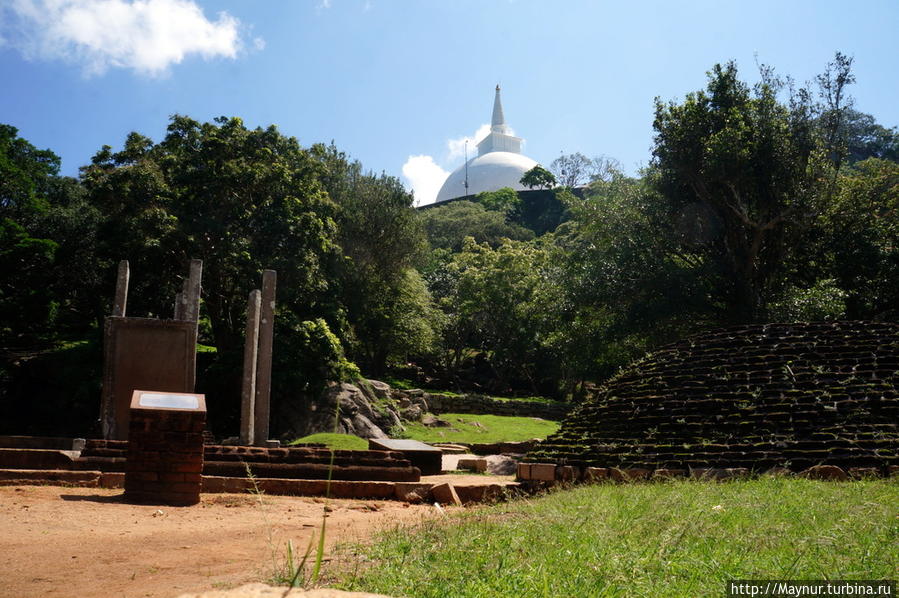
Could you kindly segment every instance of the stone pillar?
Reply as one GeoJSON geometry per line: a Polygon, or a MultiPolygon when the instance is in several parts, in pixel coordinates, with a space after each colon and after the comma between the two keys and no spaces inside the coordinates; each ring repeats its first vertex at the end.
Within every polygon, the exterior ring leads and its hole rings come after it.
{"type": "Polygon", "coordinates": [[[189,292],[189,278],[184,278],[182,285],[182,292],[176,293],[175,300],[174,320],[185,320],[185,315],[187,299],[189,292]]]}
{"type": "Polygon", "coordinates": [[[253,290],[249,295],[247,310],[243,372],[241,404],[241,421],[239,439],[239,443],[243,446],[251,445],[255,438],[255,431],[254,420],[256,409],[256,378],[259,334],[259,323],[261,300],[261,294],[259,290],[253,290]]]}
{"type": "Polygon", "coordinates": [[[116,290],[112,316],[117,317],[124,317],[126,313],[126,308],[130,273],[129,262],[126,260],[121,260],[118,266],[116,290]]]}
{"type": "Polygon", "coordinates": [[[256,382],[254,437],[254,444],[258,446],[265,446],[269,438],[270,428],[270,405],[273,334],[277,273],[273,270],[265,270],[263,273],[260,321],[259,342],[256,382]]]}
{"type": "Polygon", "coordinates": [[[185,311],[183,319],[197,323],[199,316],[202,270],[203,260],[196,259],[192,259],[190,263],[190,268],[188,282],[188,287],[186,293],[186,300],[185,311]]]}

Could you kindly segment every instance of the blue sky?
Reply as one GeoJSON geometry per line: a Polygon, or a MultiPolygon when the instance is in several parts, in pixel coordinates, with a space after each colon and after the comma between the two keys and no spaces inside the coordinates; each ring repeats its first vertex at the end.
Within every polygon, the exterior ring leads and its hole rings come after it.
{"type": "Polygon", "coordinates": [[[0,121],[15,126],[26,139],[63,156],[62,174],[74,175],[104,143],[119,149],[130,130],[161,140],[170,115],[180,113],[202,121],[221,115],[242,117],[249,127],[275,125],[304,144],[333,141],[368,169],[401,177],[422,203],[431,200],[446,173],[462,164],[461,141],[489,122],[495,84],[502,85],[506,120],[525,141],[524,153],[546,165],[564,152],[615,157],[631,173],[650,161],[654,97],[675,100],[705,85],[705,72],[715,63],[736,59],[745,80],[756,80],[755,57],[802,82],[814,78],[838,50],[854,57],[856,107],[890,128],[899,124],[899,3],[895,0],[840,2],[825,0],[635,2],[522,0],[267,0],[263,2],[188,0],[2,0],[0,7],[0,121]]]}

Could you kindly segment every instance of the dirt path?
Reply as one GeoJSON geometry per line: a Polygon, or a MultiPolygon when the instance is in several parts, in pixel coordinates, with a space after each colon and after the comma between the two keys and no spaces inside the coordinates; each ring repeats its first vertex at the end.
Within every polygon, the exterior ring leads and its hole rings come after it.
{"type": "MultiPolygon", "coordinates": [[[[80,598],[146,597],[172,598],[183,592],[227,588],[249,582],[269,580],[273,571],[272,545],[279,551],[278,564],[282,566],[288,538],[303,552],[313,532],[320,527],[324,503],[323,499],[276,496],[265,496],[263,508],[252,495],[206,494],[198,506],[182,508],[133,505],[120,502],[121,490],[26,486],[22,487],[0,487],[0,596],[11,598],[31,598],[41,596],[76,596],[80,598]]],[[[329,550],[338,542],[364,541],[383,528],[402,523],[413,523],[437,514],[435,508],[388,501],[330,500],[327,539],[329,550]]]]}

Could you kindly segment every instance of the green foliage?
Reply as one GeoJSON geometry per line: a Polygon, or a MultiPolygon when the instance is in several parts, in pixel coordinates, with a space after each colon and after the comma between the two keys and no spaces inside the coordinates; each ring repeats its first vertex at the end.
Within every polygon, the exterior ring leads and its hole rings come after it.
{"type": "Polygon", "coordinates": [[[819,280],[811,288],[803,289],[791,285],[786,288],[784,297],[780,301],[773,303],[771,311],[772,318],[778,321],[793,321],[802,322],[823,320],[827,321],[845,318],[847,293],[838,287],[833,279],[819,280]]]}
{"type": "Polygon", "coordinates": [[[873,116],[849,108],[844,116],[842,136],[846,139],[847,161],[852,164],[871,158],[890,160],[894,162],[899,161],[899,130],[895,127],[889,129],[877,123],[873,116]]]}
{"type": "Polygon", "coordinates": [[[446,267],[448,284],[444,294],[437,299],[447,318],[444,330],[444,348],[447,352],[446,360],[451,370],[459,367],[466,348],[471,347],[486,354],[492,369],[498,378],[508,384],[512,377],[519,377],[535,391],[537,382],[537,355],[540,347],[537,336],[542,316],[534,299],[543,278],[541,274],[547,265],[545,251],[535,244],[506,240],[495,250],[487,244],[478,244],[470,237],[465,239],[462,252],[454,255],[446,267]]]}
{"type": "Polygon", "coordinates": [[[274,128],[248,130],[239,118],[218,118],[212,123],[201,123],[177,114],[171,119],[165,139],[157,144],[133,132],[121,152],[112,153],[105,147],[81,176],[94,201],[108,217],[103,227],[104,256],[112,263],[125,257],[132,261],[132,268],[147,285],[134,293],[151,314],[164,314],[170,310],[171,299],[181,285],[174,274],[185,270],[189,258],[204,259],[204,308],[210,320],[214,344],[224,351],[240,346],[247,292],[258,285],[260,272],[265,268],[278,270],[278,302],[287,309],[305,311],[311,303],[327,295],[325,272],[336,251],[334,208],[317,179],[314,159],[292,138],[284,137],[274,128]]]}
{"type": "Polygon", "coordinates": [[[489,211],[499,212],[505,215],[507,220],[513,219],[517,215],[520,208],[521,201],[516,191],[508,186],[495,191],[486,191],[479,193],[475,196],[475,201],[481,204],[489,211]]]}
{"type": "Polygon", "coordinates": [[[535,238],[533,232],[518,225],[507,223],[504,214],[486,209],[482,204],[465,201],[455,201],[446,205],[422,210],[422,220],[431,248],[444,249],[454,252],[461,251],[464,239],[471,236],[477,243],[486,243],[496,248],[504,238],[515,240],[527,240],[535,238]]]}
{"type": "Polygon", "coordinates": [[[534,499],[461,512],[448,518],[393,530],[372,547],[353,547],[373,566],[341,575],[343,589],[415,598],[504,596],[655,597],[718,597],[724,594],[726,580],[744,579],[889,579],[898,567],[894,505],[899,501],[899,485],[884,480],[846,484],[770,478],[719,484],[689,481],[653,484],[598,485],[557,492],[534,499]]]}
{"type": "Polygon", "coordinates": [[[337,272],[348,325],[348,348],[354,358],[372,375],[381,375],[391,360],[405,360],[409,354],[429,352],[436,334],[432,326],[430,296],[414,267],[423,261],[427,246],[421,222],[412,206],[413,198],[396,178],[363,173],[361,164],[351,161],[333,146],[316,145],[312,150],[322,169],[322,179],[329,194],[337,205],[338,239],[344,255],[337,272]]]}
{"type": "Polygon", "coordinates": [[[834,132],[840,126],[847,108],[844,102],[845,86],[852,82],[848,62],[839,54],[825,77],[818,79],[830,102],[824,105],[812,103],[810,92],[802,88],[792,94],[787,105],[778,102],[778,94],[785,85],[768,67],[761,67],[761,80],[752,90],[738,79],[736,64],[716,65],[710,73],[706,90],[688,94],[683,104],[656,102],[653,184],[663,198],[669,221],[681,225],[685,243],[695,245],[695,252],[711,263],[720,276],[715,285],[729,321],[738,322],[764,318],[767,303],[779,293],[783,276],[796,245],[792,243],[813,220],[829,196],[842,149],[834,132]]]}
{"type": "Polygon", "coordinates": [[[296,322],[289,314],[276,320],[276,337],[278,344],[274,357],[273,369],[280,387],[291,392],[305,391],[315,397],[324,387],[328,381],[355,381],[361,377],[358,367],[346,358],[340,340],[330,329],[326,321],[320,317],[314,320],[296,322]]]}
{"type": "Polygon", "coordinates": [[[40,222],[47,210],[47,191],[59,168],[59,158],[48,150],[39,150],[18,135],[17,129],[8,125],[0,125],[0,270],[3,274],[0,284],[0,338],[7,338],[23,331],[40,330],[52,324],[58,306],[52,295],[46,292],[52,277],[51,271],[58,243],[42,234],[40,222]]]}
{"type": "Polygon", "coordinates": [[[823,211],[808,240],[808,245],[815,248],[816,263],[820,265],[817,275],[834,277],[838,286],[846,292],[847,316],[851,318],[896,318],[899,314],[899,286],[895,282],[899,277],[899,163],[884,160],[870,159],[859,163],[840,177],[834,199],[823,211]]]}
{"type": "Polygon", "coordinates": [[[559,430],[559,424],[552,421],[529,417],[444,413],[439,418],[450,423],[450,427],[430,427],[414,422],[405,423],[405,437],[425,442],[459,442],[468,444],[475,443],[514,442],[538,438],[543,439],[559,430]]]}
{"type": "Polygon", "coordinates": [[[556,185],[557,181],[555,176],[549,171],[539,165],[537,165],[526,172],[521,178],[519,182],[530,189],[538,188],[543,189],[550,189],[556,185]]]}

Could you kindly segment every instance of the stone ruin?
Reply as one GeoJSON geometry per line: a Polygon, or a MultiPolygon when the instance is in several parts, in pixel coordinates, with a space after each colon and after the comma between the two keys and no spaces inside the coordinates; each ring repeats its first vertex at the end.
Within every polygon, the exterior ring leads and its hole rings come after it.
{"type": "Polygon", "coordinates": [[[608,382],[596,396],[576,409],[564,422],[559,431],[526,457],[519,470],[519,479],[548,481],[627,473],[632,477],[709,474],[719,478],[730,472],[800,471],[822,466],[835,466],[857,475],[897,475],[899,466],[899,323],[841,322],[755,325],[716,330],[669,345],[632,364],[608,382]]]}
{"type": "MultiPolygon", "coordinates": [[[[215,397],[195,395],[197,326],[200,308],[202,261],[191,259],[190,272],[174,302],[174,318],[166,319],[126,317],[130,270],[127,260],[119,264],[113,314],[106,319],[104,333],[104,369],[100,416],[103,438],[83,439],[16,436],[0,436],[0,484],[64,484],[88,487],[123,488],[125,500],[176,505],[197,504],[201,492],[232,492],[261,491],[273,494],[320,495],[348,498],[389,498],[420,501],[439,497],[441,488],[450,486],[421,480],[422,472],[407,451],[378,446],[366,451],[333,451],[319,443],[284,447],[269,438],[270,398],[276,272],[264,270],[261,290],[252,290],[248,299],[239,446],[216,445],[206,427],[206,409],[217,409],[215,397]]],[[[454,502],[493,499],[504,494],[505,488],[495,484],[460,486],[458,495],[451,491],[454,502]]],[[[373,425],[379,420],[369,404],[367,410],[353,404],[341,422],[345,426],[373,425]]],[[[399,418],[393,413],[385,424],[399,425],[399,418]]],[[[338,392],[335,405],[345,402],[338,392]]],[[[439,464],[426,473],[439,473],[439,464]]]]}

